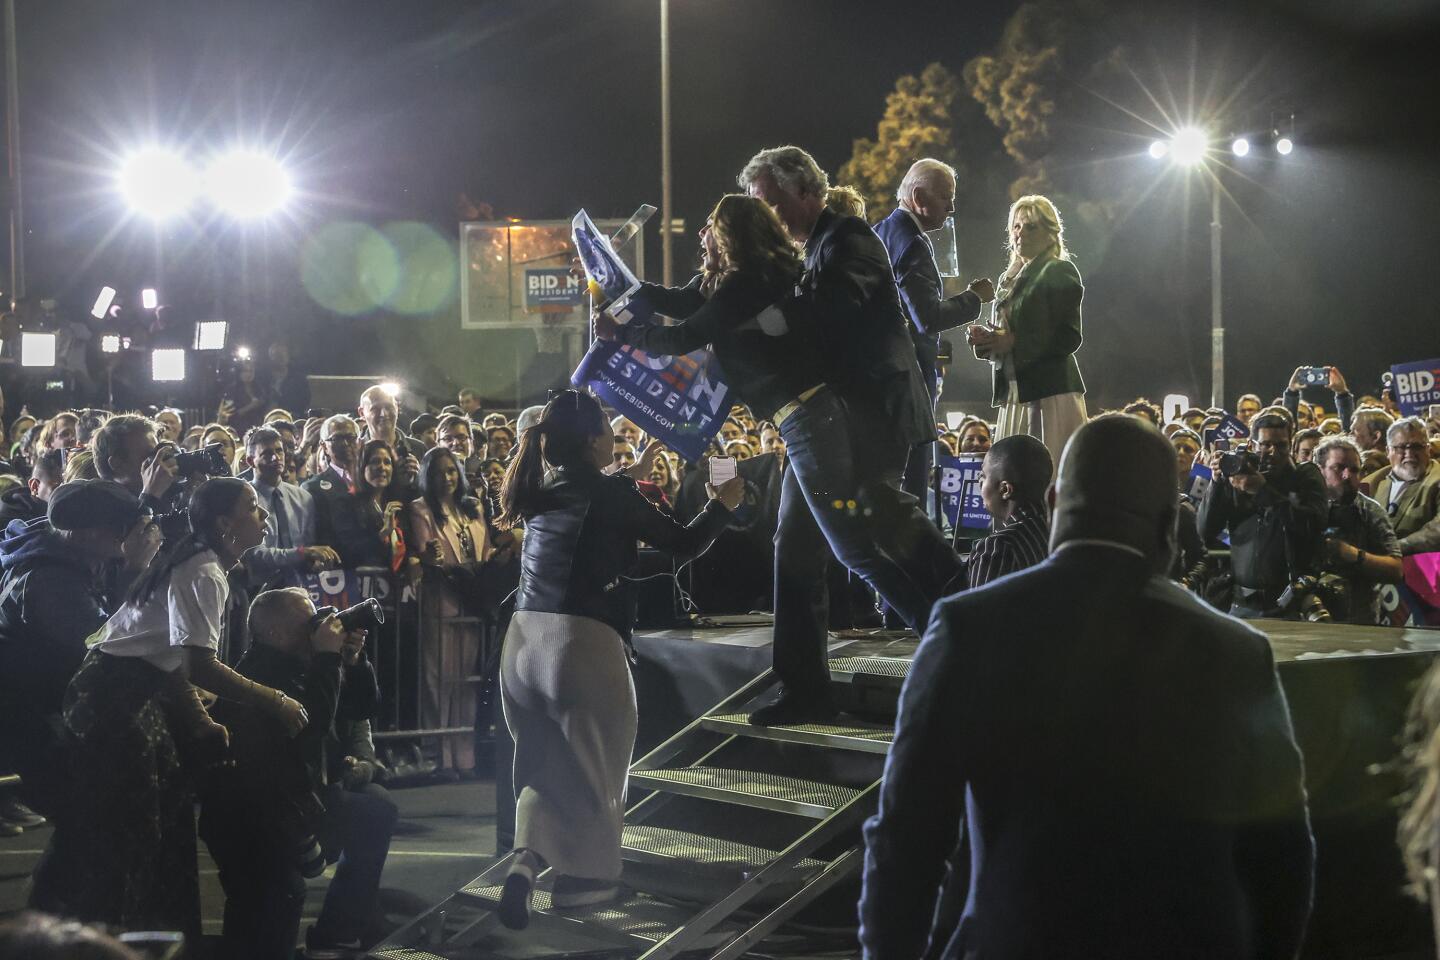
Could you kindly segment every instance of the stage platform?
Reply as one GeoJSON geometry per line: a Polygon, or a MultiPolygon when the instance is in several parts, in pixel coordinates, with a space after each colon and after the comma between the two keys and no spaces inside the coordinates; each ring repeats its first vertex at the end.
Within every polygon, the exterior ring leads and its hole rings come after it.
{"type": "MultiPolygon", "coordinates": [[[[1404,878],[1395,842],[1397,799],[1403,788],[1403,775],[1395,765],[1407,707],[1416,682],[1440,649],[1440,631],[1260,620],[1252,623],[1269,637],[1305,760],[1312,819],[1318,850],[1316,904],[1305,957],[1435,956],[1426,910],[1402,893],[1404,878]]],[[[637,756],[707,711],[770,664],[770,618],[757,616],[715,619],[710,626],[638,633],[636,678],[641,725],[637,756]]],[[[894,704],[918,641],[910,632],[850,631],[831,636],[832,670],[844,705],[870,720],[893,713],[894,704]],[[848,676],[850,666],[863,662],[863,674],[848,676]]]]}

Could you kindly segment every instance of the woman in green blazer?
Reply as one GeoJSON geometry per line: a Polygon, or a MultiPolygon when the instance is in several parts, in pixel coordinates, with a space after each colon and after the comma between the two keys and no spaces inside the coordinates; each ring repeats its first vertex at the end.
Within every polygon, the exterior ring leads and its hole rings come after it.
{"type": "Polygon", "coordinates": [[[997,293],[990,325],[972,324],[966,335],[977,357],[991,361],[994,405],[1000,409],[995,439],[1020,432],[1036,436],[1046,445],[1057,465],[1066,442],[1086,419],[1084,384],[1074,355],[1082,343],[1081,305],[1084,287],[1064,245],[1062,221],[1054,205],[1044,196],[1030,195],[1015,201],[1009,214],[1010,262],[997,293]]]}

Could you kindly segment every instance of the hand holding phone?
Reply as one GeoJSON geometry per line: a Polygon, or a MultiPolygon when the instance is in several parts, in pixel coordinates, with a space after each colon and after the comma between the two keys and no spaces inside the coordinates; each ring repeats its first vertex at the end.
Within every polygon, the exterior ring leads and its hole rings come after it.
{"type": "Polygon", "coordinates": [[[709,459],[710,483],[717,487],[737,476],[738,471],[736,458],[715,456],[709,459]]]}

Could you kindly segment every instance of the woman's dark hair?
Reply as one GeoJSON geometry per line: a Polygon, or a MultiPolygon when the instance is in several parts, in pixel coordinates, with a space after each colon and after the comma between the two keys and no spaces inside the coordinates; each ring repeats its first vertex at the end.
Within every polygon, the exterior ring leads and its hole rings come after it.
{"type": "Polygon", "coordinates": [[[480,506],[472,495],[463,467],[447,448],[435,447],[428,451],[420,463],[419,486],[422,497],[438,525],[442,523],[444,516],[438,490],[439,484],[437,474],[441,459],[448,459],[455,465],[458,475],[458,484],[455,494],[456,504],[462,515],[470,519],[480,519],[480,506]]]}
{"type": "MultiPolygon", "coordinates": [[[[392,470],[391,487],[393,487],[398,470],[398,456],[393,446],[388,442],[378,439],[372,439],[362,446],[357,464],[355,480],[356,496],[369,503],[376,494],[376,490],[369,482],[365,475],[367,465],[372,455],[378,450],[383,448],[391,454],[393,466],[392,470]]],[[[381,491],[381,500],[385,499],[385,491],[381,491]]]]}
{"type": "Polygon", "coordinates": [[[774,209],[760,199],[741,194],[729,194],[722,197],[711,212],[710,225],[720,262],[716,272],[705,277],[703,283],[705,289],[712,292],[725,277],[732,273],[745,271],[758,275],[766,284],[793,283],[803,269],[804,263],[802,253],[790,238],[774,209]]]}
{"type": "Polygon", "coordinates": [[[188,508],[189,533],[167,545],[131,587],[125,601],[137,607],[149,601],[158,590],[167,584],[175,567],[206,550],[218,551],[220,545],[216,526],[219,518],[231,515],[250,486],[245,481],[231,477],[216,477],[201,483],[192,493],[188,508]]]}
{"type": "Polygon", "coordinates": [[[500,494],[501,512],[498,525],[505,529],[512,528],[536,512],[546,464],[554,467],[575,468],[594,467],[588,455],[593,440],[605,432],[607,421],[598,401],[588,393],[567,389],[555,395],[546,405],[538,422],[524,432],[506,473],[500,494]]]}
{"type": "Polygon", "coordinates": [[[360,451],[355,472],[355,495],[367,520],[377,531],[381,528],[383,520],[383,506],[386,501],[394,499],[399,475],[399,457],[392,445],[380,439],[373,439],[363,444],[360,451]],[[367,462],[377,450],[382,448],[390,452],[392,459],[392,475],[390,485],[379,492],[378,503],[375,498],[376,490],[365,477],[367,462]]]}

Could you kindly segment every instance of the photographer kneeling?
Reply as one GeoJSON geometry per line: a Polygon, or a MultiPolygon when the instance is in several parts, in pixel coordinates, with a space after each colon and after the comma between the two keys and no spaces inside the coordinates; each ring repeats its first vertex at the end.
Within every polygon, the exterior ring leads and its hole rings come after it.
{"type": "Polygon", "coordinates": [[[1244,618],[1303,616],[1302,609],[1315,598],[1304,583],[1314,571],[1327,515],[1327,501],[1324,480],[1315,464],[1295,464],[1290,453],[1294,425],[1285,410],[1270,406],[1255,416],[1250,424],[1255,450],[1213,451],[1207,462],[1216,474],[1201,505],[1197,519],[1201,535],[1207,543],[1228,530],[1234,587],[1230,614],[1244,618]]]}
{"type": "Polygon", "coordinates": [[[319,876],[327,862],[339,861],[316,923],[307,933],[307,958],[354,956],[372,912],[398,811],[383,787],[369,782],[352,790],[330,780],[326,751],[346,670],[341,657],[346,644],[363,643],[364,628],[347,629],[344,615],[327,608],[320,616],[304,590],[290,588],[261,592],[249,607],[251,646],[237,666],[238,673],[290,695],[304,706],[311,722],[294,738],[270,715],[235,703],[223,702],[216,712],[230,730],[235,767],[215,774],[204,793],[200,832],[218,865],[226,897],[224,933],[228,955],[246,960],[289,959],[294,952],[306,893],[305,879],[319,876]]]}
{"type": "Polygon", "coordinates": [[[1357,624],[1376,624],[1379,606],[1379,588],[1382,583],[1399,583],[1404,577],[1400,545],[1383,507],[1361,491],[1361,456],[1358,446],[1346,436],[1331,436],[1315,448],[1313,462],[1320,468],[1326,485],[1329,509],[1325,533],[1324,574],[1320,579],[1321,593],[1334,619],[1357,624]]]}

